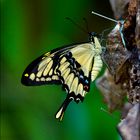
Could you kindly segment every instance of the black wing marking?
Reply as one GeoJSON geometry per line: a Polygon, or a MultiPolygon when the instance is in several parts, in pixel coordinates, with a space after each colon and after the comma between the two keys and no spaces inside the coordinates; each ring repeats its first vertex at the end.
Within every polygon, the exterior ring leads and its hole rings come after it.
{"type": "Polygon", "coordinates": [[[58,65],[60,57],[61,54],[65,53],[66,49],[65,49],[62,51],[63,50],[57,51],[53,53],[54,50],[45,54],[44,54],[32,62],[25,70],[22,76],[21,82],[23,82],[21,83],[27,86],[33,86],[47,84],[59,84],[61,83],[57,74],[55,71],[57,65],[58,65]]]}
{"type": "Polygon", "coordinates": [[[70,49],[76,47],[78,44],[75,45],[62,47],[61,48],[57,48],[49,52],[42,55],[31,63],[25,70],[22,76],[21,83],[27,86],[34,86],[46,84],[59,84],[61,83],[59,78],[56,72],[56,67],[59,63],[60,59],[60,55],[62,58],[62,55],[67,53],[70,49]]]}
{"type": "Polygon", "coordinates": [[[77,103],[79,103],[79,101],[83,101],[86,94],[90,89],[91,73],[93,66],[94,58],[95,54],[92,48],[94,46],[88,43],[87,44],[83,44],[76,47],[72,49],[64,55],[61,57],[59,65],[57,67],[57,72],[64,88],[68,94],[65,100],[62,104],[60,108],[56,114],[56,118],[60,120],[60,121],[63,119],[64,113],[69,103],[73,100],[77,103]]]}
{"type": "Polygon", "coordinates": [[[57,84],[61,84],[63,85],[63,89],[65,89],[68,94],[67,97],[61,106],[59,110],[56,115],[56,118],[62,120],[65,111],[67,107],[71,100],[74,100],[77,104],[79,101],[83,101],[86,94],[90,90],[91,72],[93,67],[94,57],[96,54],[94,48],[94,44],[90,43],[83,43],[78,45],[70,46],[63,48],[57,49],[47,53],[41,56],[35,60],[28,66],[24,72],[21,80],[24,85],[30,86],[37,85],[50,84],[54,83],[57,84]]]}

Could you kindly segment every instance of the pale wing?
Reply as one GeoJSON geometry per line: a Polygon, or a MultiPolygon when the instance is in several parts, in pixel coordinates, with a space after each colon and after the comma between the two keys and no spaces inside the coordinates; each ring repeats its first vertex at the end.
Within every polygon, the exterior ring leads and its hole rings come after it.
{"type": "MultiPolygon", "coordinates": [[[[73,48],[66,54],[61,56],[60,65],[57,66],[57,71],[64,87],[68,94],[73,94],[74,97],[81,95],[79,96],[84,97],[86,93],[87,92],[88,92],[90,88],[91,74],[92,69],[94,60],[95,52],[95,47],[90,43],[83,43],[85,44],[77,45],[79,46],[73,48]],[[67,58],[67,54],[68,55],[70,56],[68,60],[67,58]]],[[[76,97],[75,99],[77,99],[76,97]]]]}
{"type": "Polygon", "coordinates": [[[56,72],[56,66],[58,66],[60,58],[61,55],[67,54],[67,52],[72,48],[76,46],[74,44],[73,46],[69,46],[64,48],[55,49],[42,55],[31,63],[25,70],[22,76],[21,82],[25,85],[28,86],[33,86],[47,84],[59,84],[61,83],[59,78],[56,72]]]}

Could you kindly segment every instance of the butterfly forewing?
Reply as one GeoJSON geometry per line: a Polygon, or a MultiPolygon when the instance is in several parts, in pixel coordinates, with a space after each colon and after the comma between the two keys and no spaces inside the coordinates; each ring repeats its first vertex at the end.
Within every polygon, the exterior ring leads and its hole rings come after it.
{"type": "Polygon", "coordinates": [[[55,49],[51,51],[44,54],[32,62],[25,70],[22,76],[21,82],[25,85],[28,86],[40,85],[54,83],[60,83],[59,77],[58,76],[55,72],[55,69],[56,67],[59,63],[59,59],[62,54],[65,54],[72,48],[76,46],[74,45],[70,46],[55,49]]]}
{"type": "MultiPolygon", "coordinates": [[[[25,70],[22,76],[21,82],[25,85],[28,86],[41,85],[45,84],[60,83],[60,81],[58,75],[57,76],[55,69],[56,71],[56,66],[58,65],[60,56],[68,51],[66,48],[63,48],[59,49],[55,49],[50,52],[48,52],[42,55],[31,63],[25,70]]],[[[73,47],[72,45],[71,47],[73,47]]]]}
{"type": "Polygon", "coordinates": [[[60,79],[66,86],[68,91],[74,92],[78,95],[77,90],[79,83],[82,83],[83,86],[86,81],[88,86],[90,82],[90,73],[93,61],[94,53],[93,49],[94,49],[93,45],[89,43],[82,43],[84,44],[80,44],[72,46],[67,46],[69,47],[59,49],[46,53],[38,58],[34,61],[28,66],[23,74],[22,79],[22,83],[26,85],[39,85],[53,83],[60,83],[60,79]],[[73,80],[77,88],[72,84],[73,80]]]}

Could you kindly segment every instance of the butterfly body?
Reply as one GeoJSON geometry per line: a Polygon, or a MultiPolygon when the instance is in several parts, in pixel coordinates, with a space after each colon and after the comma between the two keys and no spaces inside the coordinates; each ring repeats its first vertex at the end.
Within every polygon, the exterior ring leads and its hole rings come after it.
{"type": "Polygon", "coordinates": [[[54,83],[55,84],[62,84],[63,89],[67,92],[67,96],[56,115],[56,118],[58,118],[62,120],[64,113],[65,110],[70,102],[73,100],[77,103],[79,103],[79,101],[83,101],[85,96],[90,89],[90,81],[94,81],[102,67],[102,62],[100,54],[102,53],[102,49],[100,44],[98,38],[93,36],[92,40],[91,41],[87,43],[83,43],[65,47],[66,48],[59,48],[51,51],[45,54],[38,58],[29,65],[24,72],[21,80],[24,85],[29,86],[37,85],[50,84],[54,83]]]}

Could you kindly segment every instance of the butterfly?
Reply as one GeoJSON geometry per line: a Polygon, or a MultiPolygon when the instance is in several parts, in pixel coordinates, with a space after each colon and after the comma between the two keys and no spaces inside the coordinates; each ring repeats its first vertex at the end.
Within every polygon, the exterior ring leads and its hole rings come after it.
{"type": "Polygon", "coordinates": [[[71,45],[68,45],[68,46],[55,49],[42,55],[31,63],[25,70],[22,76],[21,83],[27,86],[34,86],[48,84],[61,84],[63,89],[67,92],[67,94],[66,98],[60,107],[55,117],[61,121],[63,119],[64,113],[68,105],[72,100],[76,102],[76,103],[83,102],[85,96],[90,90],[90,83],[94,81],[98,75],[102,67],[103,63],[101,58],[102,48],[98,38],[94,33],[90,33],[89,38],[90,36],[90,40],[88,42],[71,45]]]}

